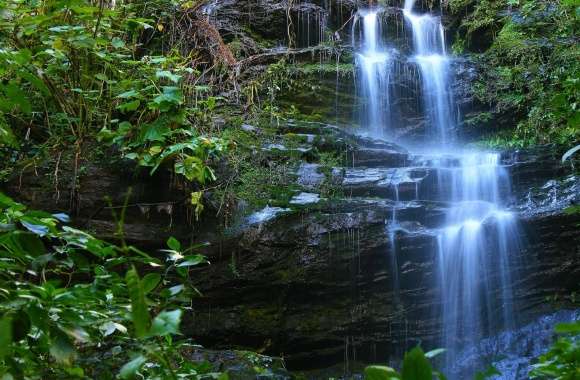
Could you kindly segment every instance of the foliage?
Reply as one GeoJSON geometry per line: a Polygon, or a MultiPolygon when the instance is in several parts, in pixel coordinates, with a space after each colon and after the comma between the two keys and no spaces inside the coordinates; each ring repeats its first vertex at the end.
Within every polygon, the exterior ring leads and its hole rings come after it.
{"type": "Polygon", "coordinates": [[[408,380],[432,380],[433,378],[444,379],[443,375],[437,371],[434,371],[428,359],[433,357],[443,352],[443,350],[436,350],[425,353],[423,351],[420,347],[416,347],[405,354],[402,365],[402,369],[400,373],[391,367],[383,366],[370,366],[365,369],[365,380],[391,380],[395,379],[408,380]]]}
{"type": "Polygon", "coordinates": [[[174,238],[168,239],[165,262],[125,243],[118,246],[101,241],[82,231],[66,226],[67,216],[31,210],[0,193],[0,348],[0,375],[4,378],[95,378],[104,379],[136,377],[174,379],[196,375],[204,371],[202,367],[188,361],[182,351],[192,345],[188,340],[178,341],[180,322],[187,304],[196,291],[189,283],[189,268],[207,262],[204,258],[186,249],[174,238]]]}
{"type": "Polygon", "coordinates": [[[82,0],[55,1],[10,0],[2,3],[0,11],[0,77],[0,146],[14,149],[30,138],[34,144],[74,150],[78,160],[87,144],[95,140],[112,144],[123,157],[136,160],[139,165],[151,167],[153,173],[161,164],[170,163],[176,173],[181,174],[189,181],[202,184],[216,179],[208,163],[223,151],[224,145],[220,139],[212,135],[211,119],[219,99],[211,96],[206,86],[197,85],[198,67],[192,67],[190,57],[165,48],[163,41],[171,31],[168,27],[179,12],[195,3],[182,3],[174,0],[97,2],[82,0]]]}
{"type": "Polygon", "coordinates": [[[558,324],[555,329],[556,333],[561,335],[548,352],[540,356],[537,364],[534,364],[530,376],[531,379],[545,379],[568,380],[574,380],[580,378],[580,339],[580,320],[575,322],[558,324]]]}
{"type": "Polygon", "coordinates": [[[578,105],[580,89],[580,51],[575,39],[578,23],[579,5],[573,1],[488,0],[479,2],[468,0],[451,0],[450,10],[457,14],[465,12],[462,24],[466,39],[470,39],[476,34],[488,33],[493,37],[491,46],[478,57],[484,70],[481,77],[474,86],[474,93],[479,100],[492,106],[495,116],[504,116],[508,123],[517,126],[514,130],[492,138],[491,145],[502,145],[521,146],[552,142],[569,146],[580,138],[580,111],[578,105]]]}

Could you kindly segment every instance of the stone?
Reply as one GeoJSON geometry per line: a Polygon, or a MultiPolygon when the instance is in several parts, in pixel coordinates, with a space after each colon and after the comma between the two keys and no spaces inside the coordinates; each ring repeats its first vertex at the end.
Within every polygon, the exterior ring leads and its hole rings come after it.
{"type": "MultiPolygon", "coordinates": [[[[435,313],[438,307],[436,256],[438,230],[443,225],[449,204],[437,200],[437,194],[432,195],[433,200],[413,200],[416,182],[422,195],[431,193],[435,185],[435,172],[424,166],[430,158],[412,157],[403,152],[394,151],[405,156],[410,167],[362,167],[337,169],[334,174],[342,179],[347,197],[329,200],[315,208],[282,214],[268,223],[267,228],[249,228],[221,242],[220,249],[229,249],[235,259],[236,276],[229,275],[227,267],[233,265],[230,256],[221,260],[208,251],[212,265],[198,280],[198,287],[206,297],[194,301],[195,315],[191,323],[186,324],[188,333],[197,337],[206,345],[232,345],[253,348],[268,344],[268,353],[283,352],[289,369],[304,370],[330,367],[344,362],[345,356],[366,363],[386,363],[401,357],[404,351],[420,342],[425,349],[437,348],[440,325],[435,313]],[[402,201],[394,202],[391,188],[399,185],[402,201]],[[396,208],[398,224],[395,228],[389,223],[396,208]],[[354,190],[357,186],[368,189],[358,194],[354,190]],[[386,193],[379,194],[382,185],[386,193]],[[400,280],[395,288],[395,277],[400,280]]],[[[580,216],[566,214],[561,211],[576,199],[578,182],[574,175],[555,180],[550,175],[567,172],[557,161],[548,161],[549,154],[540,150],[533,154],[521,150],[516,160],[506,154],[505,162],[514,175],[514,210],[526,241],[522,241],[521,250],[512,258],[517,287],[515,294],[516,312],[522,324],[539,316],[554,309],[544,302],[547,294],[569,294],[579,291],[576,279],[580,277],[580,232],[577,227],[580,216]],[[538,205],[548,203],[555,188],[562,196],[562,202],[545,212],[528,212],[525,203],[525,187],[532,183],[539,184],[533,199],[538,205]],[[547,169],[538,171],[538,178],[529,170],[534,159],[546,159],[536,164],[547,169]]],[[[387,149],[379,142],[366,142],[370,149],[387,149]]],[[[493,225],[484,223],[488,236],[495,234],[493,225]]],[[[499,274],[488,273],[491,279],[499,274]]]]}
{"type": "Polygon", "coordinates": [[[244,131],[247,132],[252,133],[256,133],[258,130],[258,128],[254,126],[247,124],[242,124],[240,128],[244,131]]]}
{"type": "Polygon", "coordinates": [[[287,212],[291,211],[290,209],[278,207],[273,207],[267,206],[261,210],[254,213],[247,217],[247,223],[251,225],[255,224],[259,224],[267,222],[275,218],[278,214],[287,212]]]}
{"type": "Polygon", "coordinates": [[[291,198],[292,199],[288,202],[292,205],[305,205],[314,204],[320,202],[321,199],[319,194],[303,192],[302,192],[291,198]]]}
{"type": "Polygon", "coordinates": [[[297,171],[297,183],[306,189],[311,190],[315,189],[322,185],[325,179],[326,178],[324,174],[320,172],[321,166],[320,164],[302,162],[299,167],[297,171]]]}

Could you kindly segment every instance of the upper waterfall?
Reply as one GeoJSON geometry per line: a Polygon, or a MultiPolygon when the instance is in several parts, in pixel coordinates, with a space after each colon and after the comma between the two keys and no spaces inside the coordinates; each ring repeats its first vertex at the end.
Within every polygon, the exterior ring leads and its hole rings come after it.
{"type": "Polygon", "coordinates": [[[356,55],[356,62],[360,76],[359,87],[362,96],[366,101],[361,117],[361,123],[368,133],[381,138],[390,128],[390,90],[389,86],[390,82],[391,57],[388,51],[383,46],[381,37],[380,8],[373,8],[357,12],[353,27],[353,45],[355,45],[356,28],[362,23],[361,33],[362,37],[359,43],[361,47],[356,55]]]}
{"type": "Polygon", "coordinates": [[[406,0],[403,15],[412,29],[414,54],[412,60],[420,67],[425,113],[428,117],[431,132],[430,134],[437,137],[441,143],[446,144],[451,140],[455,126],[455,121],[453,109],[453,98],[450,86],[450,60],[446,53],[444,29],[440,17],[427,14],[417,14],[412,11],[415,0],[406,0]]]}

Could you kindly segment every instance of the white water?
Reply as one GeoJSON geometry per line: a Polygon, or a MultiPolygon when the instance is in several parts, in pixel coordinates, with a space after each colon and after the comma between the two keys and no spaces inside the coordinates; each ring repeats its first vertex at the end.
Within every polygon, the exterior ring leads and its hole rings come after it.
{"type": "Polygon", "coordinates": [[[356,55],[356,64],[360,78],[359,85],[362,97],[366,100],[361,122],[365,130],[374,136],[381,137],[389,130],[390,118],[389,111],[390,107],[389,90],[391,67],[391,56],[381,43],[380,9],[370,9],[357,13],[353,26],[353,45],[357,26],[361,25],[362,39],[361,47],[356,55]]]}
{"type": "Polygon", "coordinates": [[[438,235],[438,250],[439,286],[441,295],[442,345],[448,349],[448,368],[453,362],[455,353],[462,346],[475,344],[487,334],[499,327],[506,328],[513,327],[513,310],[511,288],[512,283],[509,254],[519,248],[517,237],[517,225],[513,215],[502,208],[502,195],[509,191],[509,180],[504,168],[500,164],[500,156],[495,153],[468,153],[458,156],[458,162],[442,163],[438,170],[440,191],[447,195],[443,198],[452,202],[447,212],[445,225],[438,235]]]}
{"type": "Polygon", "coordinates": [[[406,0],[403,14],[411,29],[413,36],[414,56],[410,59],[420,66],[425,112],[429,119],[431,128],[431,135],[437,136],[442,143],[447,143],[454,128],[453,99],[449,84],[449,58],[446,53],[444,29],[441,22],[441,18],[427,14],[418,15],[412,11],[414,0],[406,0]]]}
{"type": "MultiPolygon", "coordinates": [[[[513,326],[512,283],[509,254],[519,249],[517,224],[513,215],[505,210],[505,200],[509,196],[510,183],[499,154],[484,152],[464,152],[450,145],[455,127],[453,112],[453,98],[450,83],[450,58],[446,53],[444,32],[440,17],[427,14],[418,14],[413,11],[414,0],[406,0],[403,14],[413,36],[413,53],[409,61],[419,67],[421,75],[421,93],[424,103],[423,111],[428,123],[428,143],[435,142],[440,149],[451,153],[430,156],[429,162],[437,176],[439,200],[444,201],[446,208],[444,225],[436,231],[437,249],[435,253],[437,270],[441,309],[437,311],[441,324],[440,345],[448,350],[446,357],[449,368],[460,348],[473,344],[492,332],[513,326]]],[[[379,12],[374,9],[359,11],[353,32],[354,37],[357,25],[362,24],[362,39],[356,61],[360,73],[359,84],[366,101],[364,125],[369,133],[380,136],[391,127],[388,122],[391,104],[389,93],[390,59],[382,39],[379,12]]],[[[391,262],[397,271],[397,231],[401,230],[397,217],[397,208],[400,204],[397,184],[393,190],[395,203],[392,216],[387,223],[393,257],[391,262]]],[[[398,294],[399,285],[395,283],[394,290],[398,294]]],[[[397,282],[399,274],[395,273],[393,279],[397,282]]],[[[430,194],[420,194],[429,200],[430,194]]],[[[419,199],[418,186],[415,198],[419,199]]]]}

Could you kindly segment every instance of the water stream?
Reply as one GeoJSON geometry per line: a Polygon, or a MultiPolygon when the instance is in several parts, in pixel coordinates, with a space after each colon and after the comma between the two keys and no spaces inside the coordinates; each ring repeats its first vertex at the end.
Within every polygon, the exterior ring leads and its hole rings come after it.
{"type": "Polygon", "coordinates": [[[391,56],[382,43],[380,16],[381,9],[377,8],[358,11],[353,26],[353,45],[356,44],[355,38],[357,28],[362,24],[360,31],[362,35],[362,44],[356,56],[356,64],[360,78],[358,82],[362,97],[366,102],[361,117],[361,125],[372,135],[381,137],[389,133],[390,127],[390,92],[391,56]]]}
{"type": "Polygon", "coordinates": [[[453,363],[456,350],[463,346],[472,345],[495,330],[513,327],[513,308],[512,304],[510,262],[509,254],[520,248],[517,242],[517,226],[514,216],[503,209],[502,205],[505,194],[509,189],[508,177],[499,161],[499,155],[495,153],[470,153],[461,154],[451,162],[447,160],[438,167],[438,172],[442,186],[440,190],[451,203],[446,215],[445,225],[437,236],[438,248],[439,287],[441,296],[442,346],[449,350],[447,357],[449,367],[453,363]]]}
{"type": "Polygon", "coordinates": [[[410,27],[413,35],[414,54],[411,59],[420,67],[424,104],[424,110],[429,119],[431,135],[437,136],[442,144],[446,143],[454,129],[453,99],[449,84],[449,58],[446,53],[444,29],[440,17],[427,14],[417,14],[413,12],[414,1],[406,0],[403,14],[410,27]]]}
{"type": "MultiPolygon", "coordinates": [[[[453,144],[456,125],[453,109],[453,95],[451,89],[451,57],[446,54],[445,35],[440,16],[416,13],[413,9],[414,0],[407,0],[402,12],[413,41],[411,53],[406,62],[419,68],[423,105],[422,112],[426,120],[426,136],[430,145],[434,144],[438,153],[419,152],[437,177],[437,195],[421,194],[425,199],[442,201],[446,205],[445,222],[436,232],[437,249],[434,255],[438,272],[437,281],[440,309],[435,311],[441,324],[440,346],[447,349],[447,368],[451,368],[461,348],[474,345],[486,336],[514,325],[514,318],[511,289],[514,275],[510,269],[510,254],[519,249],[517,226],[514,216],[506,210],[505,201],[509,197],[510,183],[499,154],[491,152],[464,151],[453,144]]],[[[391,59],[382,30],[380,8],[359,10],[353,31],[353,44],[359,36],[356,60],[359,75],[357,85],[365,102],[361,114],[366,132],[374,136],[389,136],[395,126],[391,124],[392,103],[397,100],[390,97],[391,59]]],[[[393,255],[392,263],[397,271],[397,232],[400,228],[397,218],[397,208],[400,203],[398,185],[394,183],[393,194],[394,207],[391,219],[386,221],[393,255]]],[[[417,187],[415,199],[422,200],[417,187]]],[[[396,283],[399,276],[396,272],[393,276],[396,283]]],[[[395,294],[400,287],[394,284],[395,294]]]]}

